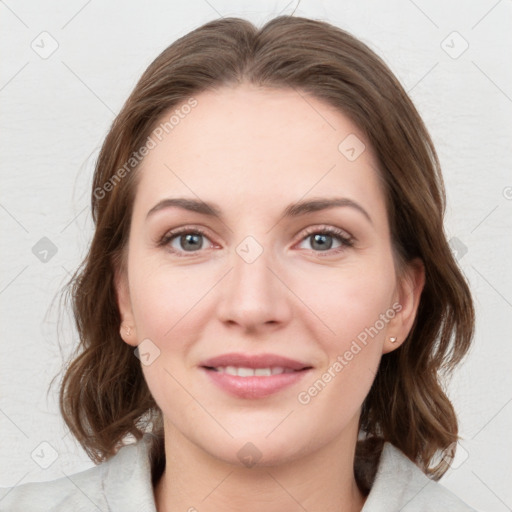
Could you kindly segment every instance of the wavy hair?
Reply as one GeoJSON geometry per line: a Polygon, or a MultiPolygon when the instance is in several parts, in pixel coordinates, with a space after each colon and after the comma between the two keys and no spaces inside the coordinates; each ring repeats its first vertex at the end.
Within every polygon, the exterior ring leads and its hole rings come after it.
{"type": "Polygon", "coordinates": [[[419,465],[428,476],[437,481],[448,468],[446,461],[453,458],[459,431],[455,411],[443,388],[444,379],[469,351],[474,328],[474,311],[470,290],[448,246],[443,224],[446,197],[438,158],[427,129],[410,99],[387,65],[366,45],[343,30],[328,23],[300,17],[279,16],[258,29],[248,20],[228,18],[208,22],[169,45],[147,68],[111,126],[96,163],[91,200],[95,230],[88,254],[66,288],[72,306],[80,341],[62,379],[59,400],[64,422],[95,464],[111,458],[131,435],[137,439],[150,432],[154,435],[151,452],[153,483],[159,479],[165,465],[162,413],[152,397],[142,373],[140,362],[119,335],[120,321],[113,272],[123,264],[136,188],[138,163],[130,160],[143,145],[164,112],[179,107],[201,92],[242,83],[307,92],[338,109],[360,128],[376,153],[385,193],[395,260],[398,270],[415,257],[424,263],[426,279],[414,324],[405,342],[397,349],[383,356],[374,382],[363,404],[359,427],[366,437],[358,441],[354,465],[356,478],[361,490],[367,494],[375,474],[384,441],[388,441],[419,465]]]}

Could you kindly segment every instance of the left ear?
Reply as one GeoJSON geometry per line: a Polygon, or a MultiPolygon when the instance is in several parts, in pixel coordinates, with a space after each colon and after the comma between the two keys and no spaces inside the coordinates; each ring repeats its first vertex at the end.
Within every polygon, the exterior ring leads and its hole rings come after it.
{"type": "Polygon", "coordinates": [[[404,342],[412,328],[417,312],[425,282],[425,268],[421,259],[417,258],[407,263],[406,269],[402,272],[402,276],[398,279],[396,299],[397,306],[392,308],[397,312],[395,316],[388,325],[387,336],[383,346],[383,353],[387,353],[396,349],[404,342]],[[390,337],[397,338],[394,342],[390,341],[390,337]]]}

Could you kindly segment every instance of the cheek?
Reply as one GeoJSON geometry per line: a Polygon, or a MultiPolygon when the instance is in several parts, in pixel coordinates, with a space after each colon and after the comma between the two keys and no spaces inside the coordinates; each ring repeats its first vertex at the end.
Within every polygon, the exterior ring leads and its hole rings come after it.
{"type": "Polygon", "coordinates": [[[172,266],[159,263],[153,264],[149,261],[133,269],[130,279],[132,304],[138,336],[153,338],[157,340],[163,340],[171,337],[177,329],[181,328],[185,320],[189,321],[189,317],[200,304],[201,300],[215,283],[212,274],[206,269],[195,269],[192,273],[189,267],[172,266]]]}
{"type": "Polygon", "coordinates": [[[314,269],[308,273],[307,279],[297,279],[294,288],[312,313],[310,327],[318,326],[318,340],[322,331],[330,353],[334,350],[343,350],[353,339],[359,339],[363,342],[370,328],[374,338],[381,338],[385,333],[387,324],[395,314],[390,310],[395,287],[395,279],[392,261],[387,264],[377,261],[373,265],[367,260],[364,265],[358,264],[349,265],[335,269],[329,269],[329,273],[322,269],[314,269]],[[378,333],[373,330],[376,326],[378,333]]]}

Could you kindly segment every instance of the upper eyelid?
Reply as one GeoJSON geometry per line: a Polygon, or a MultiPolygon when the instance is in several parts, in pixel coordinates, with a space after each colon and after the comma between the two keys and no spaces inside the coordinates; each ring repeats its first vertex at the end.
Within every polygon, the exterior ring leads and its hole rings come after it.
{"type": "Polygon", "coordinates": [[[321,224],[319,225],[315,225],[311,227],[307,227],[300,231],[300,235],[304,238],[305,233],[305,237],[318,232],[326,232],[334,236],[342,234],[346,235],[346,238],[355,239],[355,237],[348,231],[342,228],[325,224],[321,224]]]}

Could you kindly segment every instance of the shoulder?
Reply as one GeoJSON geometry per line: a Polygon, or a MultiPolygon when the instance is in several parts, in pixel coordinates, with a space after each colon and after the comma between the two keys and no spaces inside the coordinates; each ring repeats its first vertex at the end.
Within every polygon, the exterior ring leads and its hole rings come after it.
{"type": "Polygon", "coordinates": [[[428,478],[423,471],[398,449],[389,443],[385,443],[373,485],[361,512],[389,512],[399,510],[406,512],[436,512],[440,510],[450,510],[450,512],[476,512],[442,485],[428,478]]]}
{"type": "Polygon", "coordinates": [[[35,482],[22,484],[15,487],[0,489],[0,512],[19,512],[23,511],[34,512],[55,510],[60,511],[65,509],[80,511],[90,509],[96,505],[99,510],[108,510],[104,496],[102,492],[101,482],[103,478],[105,463],[82,472],[72,475],[45,482],[35,482]]]}
{"type": "Polygon", "coordinates": [[[28,483],[9,488],[0,488],[0,512],[60,512],[69,511],[78,512],[94,510],[104,511],[115,510],[146,512],[155,512],[150,465],[147,450],[148,434],[142,441],[122,447],[114,457],[97,466],[78,473],[47,482],[28,483]]]}

